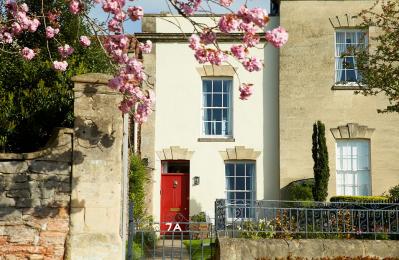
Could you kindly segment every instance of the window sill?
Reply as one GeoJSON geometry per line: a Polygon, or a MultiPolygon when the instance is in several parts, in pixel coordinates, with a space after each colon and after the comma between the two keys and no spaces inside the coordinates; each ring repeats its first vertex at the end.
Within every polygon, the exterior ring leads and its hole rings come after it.
{"type": "Polygon", "coordinates": [[[364,85],[356,83],[351,83],[345,84],[335,83],[331,88],[331,90],[362,90],[367,86],[365,85],[364,85]]]}
{"type": "Polygon", "coordinates": [[[197,141],[200,142],[235,142],[235,138],[231,137],[205,137],[203,138],[198,138],[197,141]]]}

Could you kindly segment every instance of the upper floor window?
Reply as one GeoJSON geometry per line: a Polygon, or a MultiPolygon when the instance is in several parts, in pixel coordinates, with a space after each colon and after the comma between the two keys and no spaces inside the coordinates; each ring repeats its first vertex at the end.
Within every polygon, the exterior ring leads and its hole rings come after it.
{"type": "Polygon", "coordinates": [[[357,29],[341,29],[336,31],[335,36],[335,80],[337,84],[348,84],[352,83],[361,82],[361,76],[358,72],[356,63],[355,52],[357,50],[366,49],[368,44],[367,30],[357,29]]]}
{"type": "Polygon", "coordinates": [[[364,196],[371,195],[370,166],[369,141],[367,140],[347,139],[337,140],[336,147],[336,191],[337,195],[364,196]]]}
{"type": "Polygon", "coordinates": [[[202,114],[202,134],[205,136],[232,136],[232,109],[231,105],[232,97],[232,78],[205,78],[203,81],[203,91],[202,114]]]}

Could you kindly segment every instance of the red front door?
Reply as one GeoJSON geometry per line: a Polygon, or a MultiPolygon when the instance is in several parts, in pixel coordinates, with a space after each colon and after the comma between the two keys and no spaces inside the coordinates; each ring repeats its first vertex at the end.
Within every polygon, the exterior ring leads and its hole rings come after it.
{"type": "Polygon", "coordinates": [[[189,173],[163,173],[161,179],[161,230],[165,232],[166,231],[173,231],[177,232],[186,230],[188,225],[183,222],[189,222],[189,173]]]}

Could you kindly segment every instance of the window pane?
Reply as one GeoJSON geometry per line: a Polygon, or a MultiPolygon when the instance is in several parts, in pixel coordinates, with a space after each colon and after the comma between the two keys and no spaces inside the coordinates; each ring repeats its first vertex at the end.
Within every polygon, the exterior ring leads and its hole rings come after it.
{"type": "Polygon", "coordinates": [[[234,179],[235,181],[234,177],[227,177],[226,180],[227,180],[226,183],[226,190],[232,190],[236,189],[234,187],[234,179]]]}
{"type": "Polygon", "coordinates": [[[230,92],[232,82],[231,80],[223,80],[223,92],[231,93],[230,92]]]}
{"type": "MultiPolygon", "coordinates": [[[[240,200],[244,200],[245,198],[245,193],[243,192],[236,192],[236,199],[240,200]]],[[[243,201],[239,201],[241,202],[236,202],[239,203],[243,203],[243,201]]]]}
{"type": "Polygon", "coordinates": [[[345,55],[346,51],[346,44],[336,44],[336,56],[338,57],[342,57],[340,56],[345,55]]]}
{"type": "Polygon", "coordinates": [[[252,180],[251,182],[252,178],[248,177],[246,179],[246,190],[252,190],[252,180]]]}
{"type": "Polygon", "coordinates": [[[204,109],[204,119],[202,120],[207,121],[211,121],[212,115],[212,109],[204,109]]]}
{"type": "Polygon", "coordinates": [[[245,164],[241,163],[237,163],[236,166],[236,176],[245,176],[245,164]]]}
{"type": "Polygon", "coordinates": [[[228,121],[222,121],[222,134],[224,135],[228,135],[230,134],[229,123],[228,121]]]}
{"type": "Polygon", "coordinates": [[[365,32],[356,32],[357,36],[357,43],[365,43],[365,40],[366,36],[365,32]]]}
{"type": "Polygon", "coordinates": [[[354,32],[346,32],[346,43],[355,43],[356,41],[356,33],[354,32]]]}
{"type": "Polygon", "coordinates": [[[226,164],[225,167],[226,172],[226,176],[234,176],[234,164],[226,164]]]}
{"type": "Polygon", "coordinates": [[[210,80],[203,80],[203,92],[212,92],[212,81],[210,80]]]}
{"type": "Polygon", "coordinates": [[[213,110],[212,121],[222,121],[222,109],[211,109],[213,110]]]}
{"type": "Polygon", "coordinates": [[[213,94],[213,107],[222,107],[222,94],[213,94]]]}
{"type": "Polygon", "coordinates": [[[203,106],[206,107],[211,107],[212,105],[212,94],[204,94],[203,106]]]}
{"type": "Polygon", "coordinates": [[[353,69],[354,67],[354,57],[346,57],[344,58],[344,62],[343,64],[345,69],[353,69]]]}
{"type": "Polygon", "coordinates": [[[237,177],[236,180],[236,184],[235,189],[238,190],[245,190],[245,178],[243,177],[237,177]]]}
{"type": "Polygon", "coordinates": [[[204,122],[204,133],[207,135],[211,135],[212,133],[212,122],[204,122]]]}
{"type": "Polygon", "coordinates": [[[355,70],[353,69],[349,70],[346,70],[346,81],[350,82],[354,82],[357,81],[356,78],[355,70]]]}
{"type": "Polygon", "coordinates": [[[227,109],[221,109],[222,113],[222,120],[224,121],[228,121],[229,119],[229,110],[227,109]]]}
{"type": "Polygon", "coordinates": [[[213,83],[213,92],[222,92],[222,81],[220,80],[214,80],[213,83]]]}
{"type": "Polygon", "coordinates": [[[230,105],[229,94],[223,94],[223,107],[229,107],[230,105]]]}
{"type": "Polygon", "coordinates": [[[222,135],[222,123],[220,122],[214,122],[215,127],[214,132],[215,135],[222,135]]]}
{"type": "Polygon", "coordinates": [[[336,32],[336,42],[339,43],[345,43],[345,32],[336,32]]]}

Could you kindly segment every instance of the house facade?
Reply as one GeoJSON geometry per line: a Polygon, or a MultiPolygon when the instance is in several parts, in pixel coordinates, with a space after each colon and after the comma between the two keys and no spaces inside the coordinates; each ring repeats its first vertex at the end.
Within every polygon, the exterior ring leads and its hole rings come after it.
{"type": "MultiPolygon", "coordinates": [[[[147,188],[147,200],[148,210],[156,220],[170,221],[178,216],[183,220],[202,211],[210,217],[214,217],[214,203],[216,198],[226,198],[232,203],[239,201],[283,199],[285,195],[280,191],[291,182],[313,177],[313,161],[311,155],[312,124],[318,120],[325,122],[330,171],[329,195],[378,195],[399,182],[399,164],[394,161],[399,155],[396,148],[399,144],[399,115],[378,114],[377,109],[386,106],[386,97],[366,97],[353,94],[356,87],[354,83],[359,78],[356,69],[341,65],[355,61],[353,57],[341,56],[352,43],[364,47],[374,31],[359,27],[359,21],[352,16],[371,5],[372,1],[281,1],[280,6],[280,16],[271,16],[270,29],[281,25],[290,32],[289,42],[280,50],[268,45],[263,49],[256,49],[252,54],[264,59],[264,71],[248,73],[234,59],[220,66],[198,64],[186,41],[194,29],[182,18],[168,14],[148,15],[143,19],[143,32],[136,35],[141,40],[151,40],[154,45],[152,53],[143,55],[144,64],[150,77],[149,81],[157,96],[155,111],[146,124],[136,128],[136,144],[151,170],[151,182],[147,188]],[[254,83],[254,95],[248,100],[240,101],[238,88],[241,81],[254,83]]],[[[220,40],[222,46],[228,46],[238,41],[232,36],[223,36],[220,40]]],[[[213,20],[206,16],[197,16],[197,21],[212,24],[213,20]]]]}

